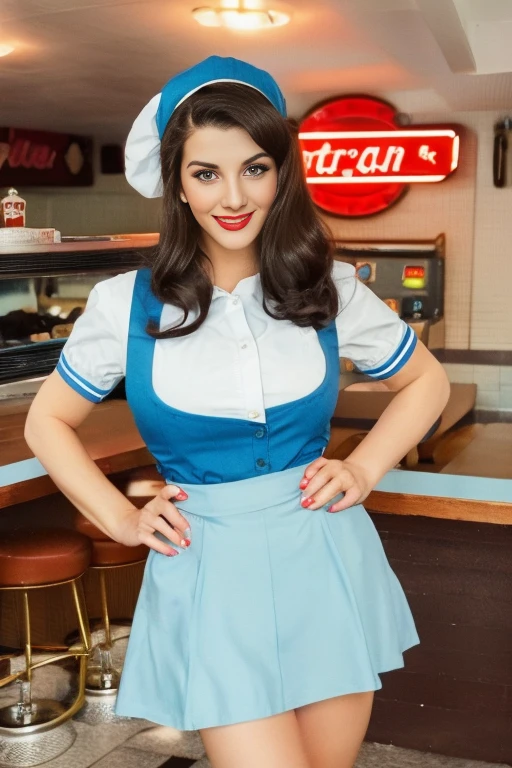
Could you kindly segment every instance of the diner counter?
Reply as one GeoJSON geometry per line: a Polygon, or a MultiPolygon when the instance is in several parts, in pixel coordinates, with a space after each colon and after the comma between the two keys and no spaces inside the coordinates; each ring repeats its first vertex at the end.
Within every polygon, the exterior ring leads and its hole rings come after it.
{"type": "Polygon", "coordinates": [[[142,234],[122,234],[116,235],[63,237],[61,243],[29,244],[22,244],[16,245],[10,244],[0,245],[0,255],[60,254],[65,253],[79,253],[99,251],[108,251],[136,249],[151,247],[157,244],[159,239],[158,233],[144,233],[142,234]]]}
{"type": "MultiPolygon", "coordinates": [[[[34,457],[23,436],[26,417],[31,402],[30,398],[14,398],[0,402],[0,509],[53,494],[59,491],[39,461],[34,457]]],[[[77,433],[89,454],[104,473],[108,475],[153,464],[154,460],[143,442],[126,401],[122,400],[109,400],[95,406],[89,415],[77,429],[77,433]]]]}
{"type": "MultiPolygon", "coordinates": [[[[365,501],[365,507],[372,511],[391,514],[411,515],[501,524],[512,524],[512,479],[405,470],[389,471],[365,501]]],[[[30,398],[14,398],[0,401],[0,509],[53,494],[59,491],[42,465],[33,455],[23,437],[25,418],[31,402],[30,398]]],[[[87,451],[104,473],[108,475],[155,464],[139,433],[128,405],[125,400],[109,400],[95,406],[77,432],[87,451]]],[[[340,393],[340,399],[351,394],[347,391],[340,393]]]]}

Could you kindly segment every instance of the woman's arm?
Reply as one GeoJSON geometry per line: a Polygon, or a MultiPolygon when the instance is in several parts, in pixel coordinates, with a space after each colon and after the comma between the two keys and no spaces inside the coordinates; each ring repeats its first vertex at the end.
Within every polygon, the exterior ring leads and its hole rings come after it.
{"type": "Polygon", "coordinates": [[[172,541],[179,543],[182,537],[179,530],[173,531],[166,520],[177,526],[183,531],[188,528],[188,523],[170,501],[180,491],[173,485],[166,485],[157,497],[140,510],[131,503],[108,479],[89,456],[75,431],[95,405],[77,393],[63,381],[58,372],[54,371],[45,381],[33,401],[26,419],[24,437],[29,447],[44,467],[55,484],[77,509],[107,535],[119,542],[133,547],[143,542],[166,555],[173,550],[153,535],[153,530],[159,530],[172,541]]]}
{"type": "Polygon", "coordinates": [[[72,390],[55,370],[44,382],[32,403],[26,419],[24,437],[29,447],[47,471],[52,480],[75,507],[107,535],[116,539],[129,512],[137,509],[107,478],[88,454],[75,431],[93,409],[94,404],[72,390]]]}
{"type": "Polygon", "coordinates": [[[391,390],[397,392],[374,426],[343,463],[363,470],[372,488],[422,439],[443,411],[448,401],[450,392],[450,383],[443,367],[419,339],[409,362],[397,373],[382,382],[391,390]]]}
{"type": "Polygon", "coordinates": [[[303,506],[314,511],[325,505],[341,492],[345,494],[343,499],[332,506],[329,511],[338,512],[356,504],[362,503],[382,477],[400,461],[425,435],[442,412],[448,401],[450,390],[449,380],[442,366],[419,340],[410,358],[400,371],[384,381],[389,388],[397,393],[368,434],[344,461],[320,457],[308,466],[299,485],[303,492],[303,506]]]}

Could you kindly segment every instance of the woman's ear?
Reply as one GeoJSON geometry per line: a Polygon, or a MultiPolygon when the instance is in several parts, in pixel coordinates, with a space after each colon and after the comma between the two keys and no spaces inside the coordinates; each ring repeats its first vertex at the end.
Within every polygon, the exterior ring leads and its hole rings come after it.
{"type": "Polygon", "coordinates": [[[180,198],[183,203],[187,203],[188,202],[184,193],[181,190],[180,194],[180,198]]]}

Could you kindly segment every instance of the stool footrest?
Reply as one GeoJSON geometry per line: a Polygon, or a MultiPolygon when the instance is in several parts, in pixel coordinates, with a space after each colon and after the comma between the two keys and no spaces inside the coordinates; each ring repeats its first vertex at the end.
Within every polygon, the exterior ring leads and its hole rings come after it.
{"type": "MultiPolygon", "coordinates": [[[[71,649],[67,652],[54,656],[48,658],[31,664],[31,668],[32,670],[69,658],[75,658],[81,656],[89,656],[91,652],[82,646],[77,646],[76,649],[71,649]]],[[[24,669],[0,679],[0,688],[5,686],[26,675],[26,670],[24,669]]]]}

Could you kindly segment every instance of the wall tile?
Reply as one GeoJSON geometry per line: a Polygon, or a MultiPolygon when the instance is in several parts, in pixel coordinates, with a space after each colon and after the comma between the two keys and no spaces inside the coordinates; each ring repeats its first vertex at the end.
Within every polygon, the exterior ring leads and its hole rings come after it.
{"type": "Polygon", "coordinates": [[[500,405],[500,409],[505,410],[512,410],[512,385],[510,386],[505,386],[501,387],[500,392],[500,397],[499,401],[500,405]]]}
{"type": "Polygon", "coordinates": [[[499,366],[478,365],[474,365],[473,378],[474,383],[476,383],[479,389],[491,391],[498,391],[500,387],[500,370],[499,366]]]}
{"type": "Polygon", "coordinates": [[[477,409],[481,409],[498,410],[500,406],[500,395],[499,391],[495,391],[477,390],[476,404],[475,407],[477,409]]]}
{"type": "Polygon", "coordinates": [[[451,383],[474,383],[474,364],[465,364],[445,363],[443,365],[451,383]]]}
{"type": "Polygon", "coordinates": [[[512,386],[512,366],[500,366],[500,386],[512,386]]]}

